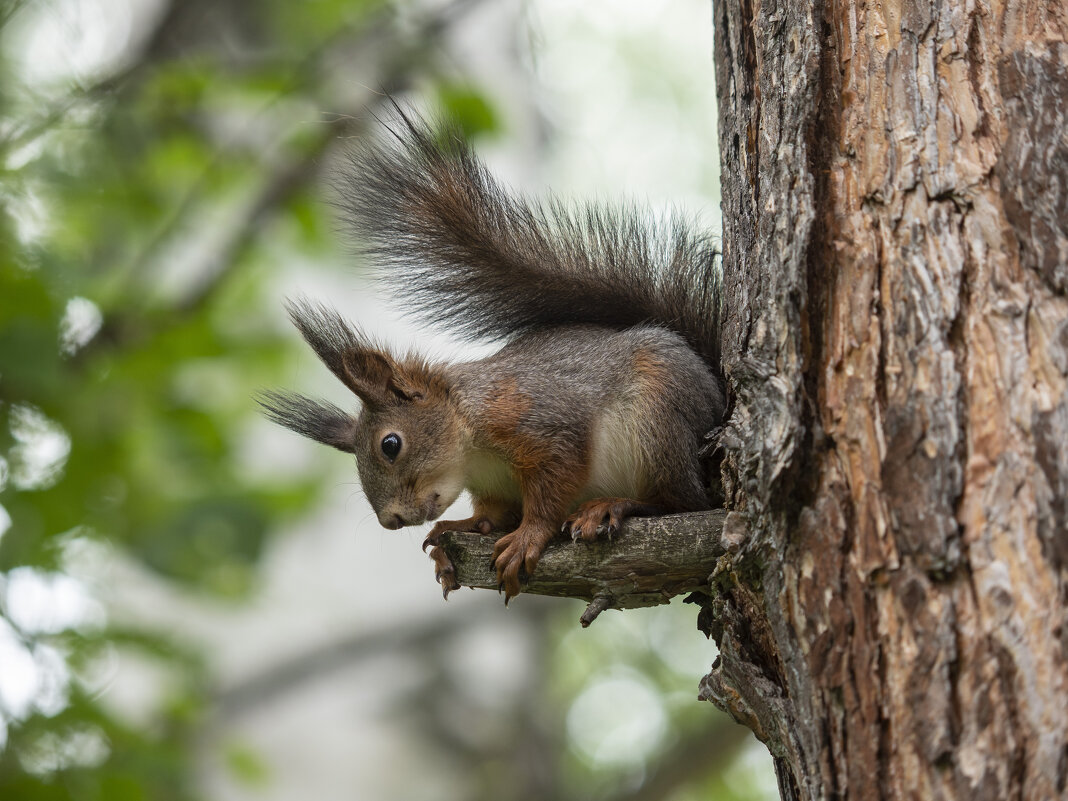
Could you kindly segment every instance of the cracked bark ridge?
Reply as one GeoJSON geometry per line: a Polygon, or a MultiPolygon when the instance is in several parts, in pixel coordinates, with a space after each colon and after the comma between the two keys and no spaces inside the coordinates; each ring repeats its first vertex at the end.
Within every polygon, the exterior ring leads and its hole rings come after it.
{"type": "Polygon", "coordinates": [[[774,755],[784,798],[1054,799],[1068,791],[1068,320],[1068,79],[1068,13],[1060,0],[999,4],[981,0],[898,0],[874,5],[857,0],[725,0],[714,4],[724,210],[725,368],[736,403],[722,438],[728,527],[744,533],[727,581],[717,582],[701,616],[720,645],[720,658],[702,684],[702,693],[758,733],[774,755]]]}
{"type": "Polygon", "coordinates": [[[1048,44],[1025,43],[1022,48],[1007,55],[999,63],[998,78],[1005,105],[1007,137],[997,165],[1006,215],[1014,230],[1021,252],[1021,263],[1041,274],[1050,286],[1062,294],[1068,292],[1068,44],[1062,41],[1048,44]]]}
{"type": "MultiPolygon", "coordinates": [[[[587,626],[602,610],[652,606],[668,602],[675,595],[708,589],[709,577],[732,545],[722,538],[724,513],[721,509],[704,512],[645,518],[628,518],[612,541],[574,542],[563,536],[546,548],[533,575],[523,586],[523,593],[579,598],[591,603],[581,622],[587,626]]],[[[492,564],[493,545],[504,532],[488,535],[448,531],[442,537],[442,545],[455,567],[460,585],[476,588],[497,589],[498,583],[492,564]]]]}

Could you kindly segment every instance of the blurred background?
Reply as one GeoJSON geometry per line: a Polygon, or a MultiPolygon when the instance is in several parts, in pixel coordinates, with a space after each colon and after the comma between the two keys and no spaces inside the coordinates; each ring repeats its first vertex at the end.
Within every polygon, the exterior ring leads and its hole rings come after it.
{"type": "Polygon", "coordinates": [[[288,326],[281,301],[299,294],[327,300],[389,342],[459,359],[472,349],[403,319],[404,299],[376,295],[331,215],[331,167],[356,138],[378,136],[387,91],[422,111],[456,117],[494,170],[515,187],[577,199],[637,197],[656,207],[683,206],[716,228],[719,202],[710,4],[705,0],[458,0],[431,3],[349,0],[0,0],[0,799],[211,799],[442,799],[776,799],[771,759],[749,733],[696,695],[716,650],[696,629],[696,608],[682,605],[603,614],[588,631],[577,627],[582,603],[521,596],[506,609],[496,594],[461,590],[443,603],[418,530],[381,530],[360,492],[350,458],[267,424],[251,399],[258,389],[282,386],[354,405],[288,326]]]}

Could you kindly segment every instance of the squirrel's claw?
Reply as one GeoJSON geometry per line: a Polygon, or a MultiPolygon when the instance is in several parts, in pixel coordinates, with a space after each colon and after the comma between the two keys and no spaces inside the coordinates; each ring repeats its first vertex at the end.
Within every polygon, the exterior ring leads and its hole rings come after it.
{"type": "Polygon", "coordinates": [[[598,534],[602,533],[602,526],[595,525],[588,519],[583,519],[577,515],[568,519],[562,527],[562,531],[569,533],[573,542],[577,542],[581,539],[594,539],[598,534]],[[584,532],[594,532],[588,535],[584,532]]]}
{"type": "Polygon", "coordinates": [[[459,589],[461,585],[457,579],[454,566],[442,547],[435,545],[429,554],[435,565],[435,578],[442,588],[443,597],[446,601],[451,590],[459,589]]]}
{"type": "Polygon", "coordinates": [[[564,525],[570,529],[572,541],[577,543],[580,539],[588,541],[594,540],[605,531],[604,520],[605,515],[598,510],[589,510],[581,508],[569,518],[564,525]]]}
{"type": "Polygon", "coordinates": [[[519,593],[510,593],[506,583],[503,579],[498,585],[498,594],[504,593],[504,604],[506,608],[509,604],[509,602],[514,595],[519,593]]]}
{"type": "Polygon", "coordinates": [[[428,546],[439,546],[442,533],[448,531],[456,531],[478,533],[485,535],[489,534],[493,529],[493,523],[488,517],[474,517],[463,520],[437,521],[422,543],[422,549],[425,553],[428,546]]]}
{"type": "MultiPolygon", "coordinates": [[[[455,583],[455,571],[451,564],[449,564],[439,568],[435,572],[435,579],[440,583],[444,584],[446,583],[442,580],[447,577],[450,585],[455,583]]],[[[457,587],[449,587],[453,589],[457,587]]]]}
{"type": "Polygon", "coordinates": [[[599,536],[606,535],[610,541],[621,529],[624,519],[629,516],[640,515],[649,515],[661,513],[659,509],[652,505],[625,498],[600,498],[583,503],[568,519],[564,524],[570,527],[573,539],[581,538],[588,541],[594,540],[599,536]]]}

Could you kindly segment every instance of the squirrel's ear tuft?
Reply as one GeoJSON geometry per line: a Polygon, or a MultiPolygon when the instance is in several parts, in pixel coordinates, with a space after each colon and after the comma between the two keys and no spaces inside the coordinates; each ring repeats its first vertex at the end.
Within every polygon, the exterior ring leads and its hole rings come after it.
{"type": "Polygon", "coordinates": [[[355,453],[356,420],[337,406],[311,399],[300,394],[266,391],[259,394],[256,399],[269,420],[306,437],[348,453],[355,453]]]}
{"type": "Polygon", "coordinates": [[[396,362],[387,351],[373,345],[369,339],[334,310],[324,305],[301,299],[287,302],[287,309],[292,320],[304,338],[331,372],[368,405],[379,407],[410,398],[407,382],[396,362]]]}
{"type": "Polygon", "coordinates": [[[336,311],[323,304],[315,303],[304,298],[286,301],[286,308],[292,321],[306,341],[330,370],[343,382],[348,383],[344,361],[344,354],[367,344],[365,338],[336,311]]]}

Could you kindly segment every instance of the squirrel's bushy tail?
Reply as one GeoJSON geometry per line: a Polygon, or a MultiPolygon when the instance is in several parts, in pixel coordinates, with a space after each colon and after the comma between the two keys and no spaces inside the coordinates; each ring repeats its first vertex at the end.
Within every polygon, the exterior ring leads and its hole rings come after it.
{"type": "Polygon", "coordinates": [[[652,321],[679,332],[718,371],[720,290],[718,252],[711,237],[699,232],[677,213],[662,220],[633,204],[615,208],[595,204],[578,210],[557,200],[533,201],[504,189],[455,130],[438,131],[398,109],[396,122],[388,126],[391,140],[355,151],[337,186],[341,208],[354,226],[362,250],[379,266],[409,312],[442,324],[459,333],[480,338],[506,338],[523,331],[575,323],[595,323],[619,328],[652,321]]]}

